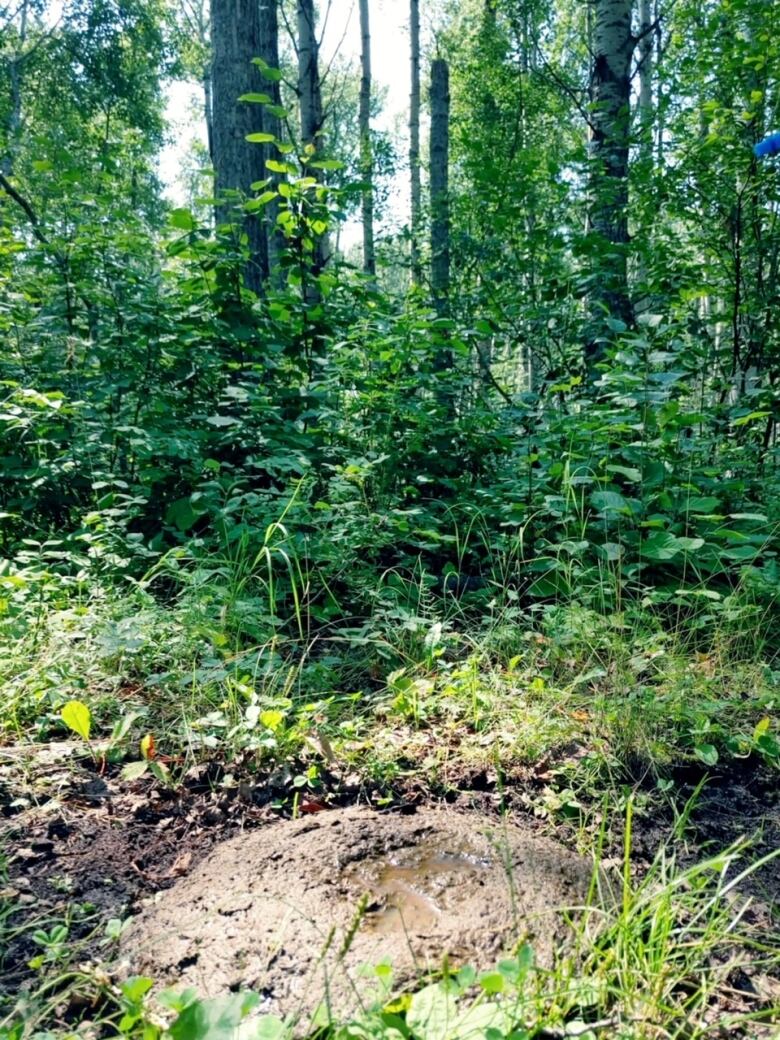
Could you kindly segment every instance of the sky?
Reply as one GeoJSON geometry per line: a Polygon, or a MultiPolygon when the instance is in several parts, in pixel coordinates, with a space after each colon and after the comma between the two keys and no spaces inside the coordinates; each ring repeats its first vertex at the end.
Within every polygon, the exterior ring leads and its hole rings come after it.
{"type": "MultiPolygon", "coordinates": [[[[374,125],[376,129],[390,131],[400,119],[406,122],[409,99],[409,65],[408,0],[371,0],[372,71],[376,89],[387,88],[384,110],[374,125]]],[[[193,139],[205,140],[205,126],[199,114],[203,94],[196,85],[176,81],[168,86],[166,112],[169,125],[169,141],[160,158],[160,171],[167,197],[177,205],[185,202],[184,187],[179,180],[179,171],[193,139]]],[[[321,47],[321,68],[325,69],[338,49],[344,57],[359,62],[361,42],[357,0],[330,0],[330,11],[325,25],[321,23],[320,31],[324,30],[321,47]]],[[[359,238],[359,226],[351,224],[343,230],[342,241],[345,246],[359,238]]],[[[396,197],[391,205],[392,209],[401,210],[404,203],[396,197]]],[[[320,10],[323,16],[328,6],[328,0],[320,0],[320,10]]]]}

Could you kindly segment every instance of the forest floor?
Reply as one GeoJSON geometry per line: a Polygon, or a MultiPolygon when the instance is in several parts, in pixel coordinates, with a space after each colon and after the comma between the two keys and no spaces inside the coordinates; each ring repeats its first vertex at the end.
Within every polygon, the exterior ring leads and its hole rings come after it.
{"type": "MultiPolygon", "coordinates": [[[[728,894],[735,930],[718,952],[705,951],[710,972],[705,1009],[691,1004],[684,1013],[722,1036],[775,1037],[780,1014],[780,948],[777,931],[780,879],[780,804],[776,770],[755,758],[706,768],[700,761],[682,761],[666,770],[664,784],[651,769],[631,785],[603,783],[604,751],[592,711],[567,703],[567,739],[551,745],[535,759],[513,764],[511,755],[494,754],[507,730],[454,725],[447,716],[400,724],[384,718],[356,756],[355,740],[309,739],[291,760],[259,769],[252,753],[228,759],[221,749],[167,767],[178,774],[176,782],[162,783],[152,775],[123,780],[121,765],[73,740],[16,742],[0,749],[4,865],[2,921],[5,941],[2,988],[8,1003],[28,1017],[27,1032],[5,1036],[33,1036],[53,1016],[62,1031],[84,1014],[91,1020],[100,987],[109,983],[116,936],[154,893],[179,885],[221,843],[244,831],[283,827],[285,818],[317,815],[353,805],[369,806],[400,821],[437,804],[513,821],[582,855],[598,850],[600,865],[620,877],[625,855],[627,804],[631,800],[630,884],[642,891],[643,880],[657,875],[659,849],[679,874],[714,856],[710,882],[729,866],[731,877],[749,863],[770,858],[737,888],[745,907],[738,910],[728,894]],[[728,863],[717,858],[747,838],[751,843],[728,863]],[[316,783],[293,788],[294,778],[311,775],[317,760],[316,783]],[[42,984],[52,986],[49,1002],[40,1003],[42,984]],[[392,757],[393,775],[375,766],[392,757]]],[[[620,1036],[661,1036],[648,1029],[620,1036]]]]}
{"type": "MultiPolygon", "coordinates": [[[[210,700],[188,705],[187,725],[153,683],[85,665],[83,695],[102,734],[81,740],[52,723],[42,731],[39,710],[27,716],[17,679],[8,684],[6,737],[0,749],[1,864],[0,941],[2,956],[0,1037],[163,1035],[129,990],[122,935],[155,895],[183,884],[224,844],[249,831],[284,838],[290,820],[325,820],[357,805],[376,815],[377,833],[403,829],[435,807],[458,818],[509,823],[612,878],[618,905],[597,909],[604,926],[558,965],[536,969],[528,1030],[517,1037],[779,1037],[780,1033],[780,794],[776,760],[747,745],[763,737],[777,697],[776,675],[754,664],[718,666],[709,656],[689,654],[641,696],[607,667],[589,673],[584,662],[571,660],[569,672],[543,672],[536,657],[501,669],[461,659],[448,668],[438,660],[393,676],[369,697],[269,698],[257,705],[249,692],[240,710],[210,700]],[[141,719],[143,758],[134,750],[136,738],[111,739],[108,729],[127,719],[141,719]],[[740,737],[745,755],[726,755],[723,740],[740,737]]],[[[496,963],[492,949],[474,968],[488,970],[496,963]]],[[[475,1001],[494,1000],[487,981],[475,1001]]],[[[447,1039],[418,1028],[414,1036],[447,1039]]],[[[464,983],[459,1000],[475,999],[464,983]]]]}

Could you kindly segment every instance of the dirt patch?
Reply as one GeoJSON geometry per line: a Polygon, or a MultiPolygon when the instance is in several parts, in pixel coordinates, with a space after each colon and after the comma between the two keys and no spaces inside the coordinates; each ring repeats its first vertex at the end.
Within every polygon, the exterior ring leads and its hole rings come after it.
{"type": "Polygon", "coordinates": [[[264,994],[266,1009],[279,1014],[310,1013],[327,996],[333,1009],[342,1015],[360,1006],[354,987],[362,966],[390,960],[399,982],[422,968],[439,969],[446,954],[452,963],[484,965],[524,939],[532,943],[540,963],[549,963],[567,933],[557,909],[582,904],[591,878],[591,865],[556,843],[491,817],[445,809],[422,809],[411,816],[348,808],[240,835],[218,846],[190,876],[156,898],[131,927],[123,946],[133,969],[195,988],[211,996],[249,987],[264,994]]]}

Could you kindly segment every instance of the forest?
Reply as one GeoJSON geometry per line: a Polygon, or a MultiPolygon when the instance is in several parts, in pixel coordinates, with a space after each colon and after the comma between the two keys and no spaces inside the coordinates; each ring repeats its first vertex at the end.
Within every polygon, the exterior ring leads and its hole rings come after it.
{"type": "Polygon", "coordinates": [[[777,0],[0,0],[0,1040],[567,1040],[779,1040],[780,1020],[780,5],[777,0]]]}

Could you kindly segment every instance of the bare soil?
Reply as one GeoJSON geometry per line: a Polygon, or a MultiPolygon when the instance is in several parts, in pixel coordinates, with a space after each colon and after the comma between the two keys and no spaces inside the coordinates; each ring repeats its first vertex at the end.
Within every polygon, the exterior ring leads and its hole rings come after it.
{"type": "MultiPolygon", "coordinates": [[[[446,944],[434,926],[469,898],[476,907],[480,892],[503,892],[509,891],[505,872],[499,885],[486,869],[479,828],[500,831],[501,813],[507,814],[524,840],[555,837],[534,847],[556,851],[538,855],[539,874],[549,873],[558,890],[544,910],[568,901],[580,878],[575,865],[556,880],[555,867],[577,861],[565,848],[576,847],[578,823],[538,815],[548,789],[558,782],[549,764],[519,768],[499,785],[494,775],[464,766],[442,789],[417,772],[395,790],[375,789],[356,776],[322,769],[322,791],[299,805],[312,816],[289,824],[291,778],[306,765],[295,763],[286,771],[264,773],[248,763],[203,762],[185,773],[174,792],[149,779],[123,782],[118,766],[92,763],[76,745],[52,744],[0,750],[0,907],[10,939],[0,953],[0,1008],[40,980],[27,964],[41,949],[31,940],[31,931],[66,919],[80,959],[107,960],[113,951],[103,943],[105,920],[140,914],[151,920],[153,898],[185,900],[184,887],[194,875],[211,885],[212,897],[231,894],[228,867],[218,874],[210,860],[226,844],[238,867],[245,858],[255,873],[250,892],[258,891],[261,855],[249,860],[245,850],[273,846],[276,865],[292,858],[283,877],[303,879],[302,911],[316,904],[316,893],[330,892],[340,907],[334,923],[340,929],[364,892],[369,900],[359,939],[368,962],[386,954],[390,939],[404,956],[410,945],[399,939],[400,916],[416,936],[411,947],[435,961],[446,944]],[[377,821],[360,844],[322,839],[347,806],[378,804],[390,798],[394,812],[369,814],[377,821]],[[460,840],[441,846],[438,825],[427,818],[446,809],[460,840]],[[412,842],[410,828],[432,827],[412,842]],[[297,838],[287,843],[288,828],[296,828],[297,838]],[[332,851],[323,858],[323,843],[332,851]]],[[[748,859],[757,859],[780,847],[780,793],[775,772],[747,764],[711,772],[690,818],[672,847],[681,866],[723,849],[742,835],[755,836],[748,859]]],[[[494,931],[486,927],[451,944],[457,955],[488,967],[493,952],[527,930],[543,959],[555,939],[531,899],[523,904],[521,920],[505,930],[506,912],[494,931]]],[[[758,902],[743,918],[767,936],[777,935],[780,916],[780,859],[774,859],[743,886],[758,902]]],[[[669,842],[675,818],[655,799],[650,809],[636,813],[632,846],[632,871],[640,877],[662,843],[669,842]]],[[[746,967],[730,999],[718,994],[721,1010],[735,1013],[756,1007],[758,982],[746,967]]],[[[269,1004],[274,992],[257,971],[242,970],[223,948],[221,973],[230,987],[241,977],[267,986],[269,1004]]],[[[621,858],[623,813],[615,810],[609,820],[606,856],[621,858]]],[[[701,771],[681,771],[674,777],[676,805],[681,806],[701,777],[701,771]]],[[[164,969],[177,984],[201,963],[188,965],[166,953],[164,969]]],[[[311,945],[314,962],[328,935],[324,927],[311,945]]],[[[192,921],[207,904],[208,884],[201,904],[191,903],[192,921]]],[[[290,977],[280,953],[276,970],[279,978],[290,977]]],[[[235,905],[234,926],[248,912],[235,905]]]]}
{"type": "Polygon", "coordinates": [[[421,969],[439,970],[446,955],[452,964],[488,965],[523,940],[532,943],[539,961],[548,965],[568,935],[559,909],[583,905],[592,875],[591,864],[554,842],[496,818],[446,808],[421,809],[411,816],[352,807],[241,834],[220,845],[185,879],[153,900],[133,924],[123,943],[132,971],[191,986],[209,997],[247,988],[263,993],[266,1010],[283,1015],[310,1013],[325,1000],[339,1017],[358,1009],[359,995],[365,999],[365,982],[357,986],[361,968],[389,960],[399,981],[421,969]]]}

